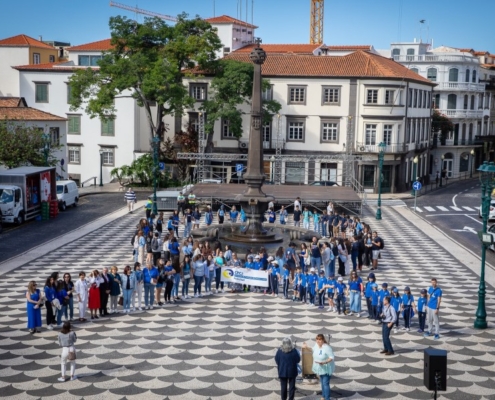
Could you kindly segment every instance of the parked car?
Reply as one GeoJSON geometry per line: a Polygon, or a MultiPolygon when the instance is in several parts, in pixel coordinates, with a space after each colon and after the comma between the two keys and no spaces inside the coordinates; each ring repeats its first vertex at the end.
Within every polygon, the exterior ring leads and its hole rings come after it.
{"type": "MultiPolygon", "coordinates": [[[[487,231],[492,235],[495,244],[495,224],[489,227],[487,231]]],[[[493,243],[490,247],[491,250],[494,251],[495,251],[495,246],[493,243]]]]}
{"type": "Polygon", "coordinates": [[[312,186],[339,186],[337,182],[331,181],[316,181],[309,184],[312,186]]]}
{"type": "MultiPolygon", "coordinates": [[[[495,199],[491,199],[489,213],[489,220],[495,219],[495,199]]],[[[480,205],[479,214],[479,218],[482,218],[482,208],[480,205]]]]}
{"type": "Polygon", "coordinates": [[[60,210],[65,211],[68,206],[72,206],[76,207],[78,202],[79,198],[78,188],[75,182],[71,180],[62,180],[56,182],[57,194],[58,201],[60,210]]]}

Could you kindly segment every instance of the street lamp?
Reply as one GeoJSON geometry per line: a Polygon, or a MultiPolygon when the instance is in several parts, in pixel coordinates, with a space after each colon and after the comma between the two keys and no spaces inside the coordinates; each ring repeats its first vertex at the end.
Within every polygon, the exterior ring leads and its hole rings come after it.
{"type": "Polygon", "coordinates": [[[443,155],[441,155],[441,159],[440,174],[440,185],[438,186],[442,187],[442,181],[444,166],[444,160],[445,156],[443,155]]]}
{"type": "Polygon", "coordinates": [[[276,159],[274,155],[273,154],[270,158],[271,164],[271,175],[270,179],[273,183],[274,180],[275,172],[275,163],[276,159]]]}
{"type": "Polygon", "coordinates": [[[375,217],[377,221],[382,219],[381,212],[381,194],[382,176],[383,164],[384,160],[384,156],[386,145],[383,141],[378,146],[379,150],[378,155],[379,167],[378,188],[378,201],[376,215],[375,217]]]}
{"type": "MultiPolygon", "coordinates": [[[[413,173],[412,177],[413,179],[413,183],[418,180],[417,173],[417,168],[418,160],[419,162],[418,156],[415,156],[413,160],[413,173]]],[[[415,196],[415,192],[416,192],[412,187],[411,194],[413,196],[415,196]]]]}
{"type": "Polygon", "coordinates": [[[102,187],[103,185],[103,158],[104,150],[102,149],[99,150],[100,158],[100,181],[99,186],[102,187]]]}
{"type": "Polygon", "coordinates": [[[470,152],[471,156],[471,163],[470,174],[470,178],[474,177],[473,176],[473,170],[475,159],[474,160],[475,155],[475,151],[473,148],[470,152]]]}
{"type": "Polygon", "coordinates": [[[485,242],[484,237],[487,232],[487,226],[489,215],[491,199],[491,193],[493,189],[493,179],[495,175],[495,164],[492,162],[488,163],[486,160],[479,168],[482,193],[482,202],[481,206],[483,223],[483,229],[480,233],[480,238],[482,241],[481,268],[480,281],[478,293],[478,305],[476,313],[476,318],[474,324],[474,328],[479,329],[486,329],[487,327],[485,301],[486,294],[485,279],[485,268],[486,250],[490,245],[492,241],[491,235],[488,235],[491,242],[485,242]]]}
{"type": "Polygon", "coordinates": [[[159,170],[159,150],[160,138],[156,135],[152,138],[153,156],[153,200],[152,213],[157,215],[157,186],[158,182],[157,181],[159,170]]]}
{"type": "Polygon", "coordinates": [[[49,154],[50,154],[51,137],[49,133],[44,133],[42,134],[43,148],[44,162],[45,166],[46,166],[50,165],[48,163],[49,154]]]}

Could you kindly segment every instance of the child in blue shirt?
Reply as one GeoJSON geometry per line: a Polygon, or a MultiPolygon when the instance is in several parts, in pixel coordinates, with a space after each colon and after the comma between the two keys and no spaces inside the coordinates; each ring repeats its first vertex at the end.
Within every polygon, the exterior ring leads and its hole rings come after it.
{"type": "Polygon", "coordinates": [[[271,275],[272,289],[273,291],[272,296],[274,297],[278,297],[279,281],[280,281],[281,273],[280,268],[278,265],[278,261],[274,260],[272,261],[271,262],[271,275]]]}
{"type": "Polygon", "coordinates": [[[307,273],[301,272],[299,278],[300,278],[299,291],[299,297],[302,302],[306,303],[307,299],[307,289],[308,277],[307,273]]]}
{"type": "Polygon", "coordinates": [[[288,299],[288,292],[290,280],[290,271],[287,264],[283,264],[283,267],[281,272],[283,283],[283,295],[285,299],[288,299]]]}
{"type": "Polygon", "coordinates": [[[325,276],[325,271],[321,269],[320,274],[320,275],[317,282],[318,293],[319,299],[319,309],[323,309],[324,308],[325,290],[327,282],[327,280],[325,276]]]}
{"type": "Polygon", "coordinates": [[[275,223],[276,215],[272,207],[268,211],[268,222],[271,223],[275,223]]]}
{"type": "MultiPolygon", "coordinates": [[[[387,284],[386,282],[382,284],[382,288],[379,292],[379,297],[377,309],[377,316],[381,315],[383,308],[383,299],[388,296],[390,296],[390,292],[388,290],[388,282],[387,284]]],[[[381,320],[378,320],[379,325],[380,324],[382,323],[381,320]]]]}
{"type": "Polygon", "coordinates": [[[330,311],[337,312],[337,308],[335,306],[334,299],[334,294],[335,286],[337,283],[333,274],[327,280],[326,286],[327,290],[327,295],[329,303],[329,307],[327,311],[330,311]]]}
{"type": "Polygon", "coordinates": [[[294,279],[294,284],[293,288],[294,292],[293,296],[292,301],[299,301],[300,299],[300,292],[299,292],[301,281],[301,269],[298,267],[295,272],[294,279]]]}
{"type": "Polygon", "coordinates": [[[417,310],[418,314],[418,318],[420,327],[417,332],[419,333],[423,333],[425,328],[426,316],[427,293],[426,289],[421,289],[420,296],[418,299],[417,310]]]}
{"type": "Polygon", "coordinates": [[[368,281],[365,286],[365,295],[367,307],[368,315],[367,319],[374,319],[374,316],[372,312],[372,307],[371,298],[373,290],[372,288],[372,284],[376,282],[375,274],[371,272],[368,276],[368,281]]]}
{"type": "Polygon", "coordinates": [[[310,270],[310,274],[308,276],[308,283],[309,301],[310,299],[309,304],[314,306],[315,301],[316,287],[318,277],[317,277],[315,268],[311,268],[310,270]]]}
{"type": "Polygon", "coordinates": [[[372,319],[377,320],[379,320],[378,316],[379,316],[378,312],[379,296],[378,286],[376,283],[372,283],[371,286],[372,291],[371,296],[371,313],[372,319]]]}
{"type": "Polygon", "coordinates": [[[237,221],[238,215],[239,215],[238,211],[237,211],[235,206],[233,206],[229,214],[230,214],[230,221],[234,223],[238,222],[237,221]]]}
{"type": "MultiPolygon", "coordinates": [[[[249,255],[247,258],[247,262],[245,263],[244,268],[250,269],[254,269],[254,267],[253,256],[249,255]]],[[[249,292],[251,290],[251,286],[249,285],[244,285],[244,290],[245,292],[249,292]]]]}
{"type": "Polygon", "coordinates": [[[411,320],[414,315],[413,308],[415,308],[414,295],[413,297],[408,286],[404,287],[404,293],[402,297],[402,307],[401,307],[403,315],[404,321],[404,325],[403,330],[410,331],[410,324],[411,320]]]}
{"type": "Polygon", "coordinates": [[[398,288],[394,287],[393,287],[392,291],[392,295],[391,299],[390,304],[396,311],[397,317],[395,324],[394,333],[398,333],[399,321],[399,310],[401,309],[402,301],[401,297],[400,296],[398,288]]]}
{"type": "Polygon", "coordinates": [[[338,313],[340,316],[341,312],[341,305],[342,307],[342,311],[346,316],[346,307],[345,300],[346,302],[345,296],[346,286],[343,282],[343,279],[340,275],[337,280],[337,284],[335,285],[336,301],[338,313]]]}

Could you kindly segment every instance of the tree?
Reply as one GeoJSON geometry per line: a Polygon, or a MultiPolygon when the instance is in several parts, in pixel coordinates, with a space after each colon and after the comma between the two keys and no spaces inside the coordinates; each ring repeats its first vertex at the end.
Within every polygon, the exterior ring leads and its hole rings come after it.
{"type": "MultiPolygon", "coordinates": [[[[211,137],[215,121],[221,119],[226,119],[229,123],[229,129],[235,137],[240,138],[243,132],[242,127],[242,114],[241,105],[251,105],[252,90],[254,71],[253,64],[229,59],[222,59],[217,63],[216,68],[213,72],[214,76],[211,83],[211,95],[203,104],[202,109],[207,115],[205,123],[205,130],[211,137]]],[[[263,122],[265,123],[270,121],[274,115],[280,111],[281,107],[280,103],[274,100],[263,100],[263,122]]],[[[270,83],[265,78],[262,82],[263,90],[270,89],[270,83]]]]}
{"type": "MultiPolygon", "coordinates": [[[[45,132],[43,128],[27,125],[23,122],[11,120],[0,120],[0,163],[9,168],[13,168],[25,165],[42,166],[46,165],[44,150],[45,140],[42,135],[45,132]]],[[[51,144],[47,159],[47,164],[53,166],[57,164],[58,159],[54,157],[53,152],[61,147],[51,144]]]]}
{"type": "Polygon", "coordinates": [[[139,106],[144,107],[150,128],[151,137],[161,137],[164,129],[163,116],[167,114],[182,115],[184,109],[192,106],[195,102],[182,82],[186,72],[196,66],[202,69],[211,68],[210,64],[214,62],[216,52],[222,46],[214,28],[208,22],[198,17],[189,20],[186,13],[179,15],[175,26],[170,26],[158,18],[147,18],[142,24],[121,16],[110,18],[111,42],[113,48],[105,53],[98,64],[100,68],[90,68],[76,71],[69,80],[72,91],[70,102],[72,111],[84,108],[91,117],[110,118],[114,117],[116,110],[113,102],[116,97],[129,95],[136,99],[139,106]],[[153,119],[152,106],[156,102],[156,115],[153,119]]]}
{"type": "Polygon", "coordinates": [[[162,151],[163,157],[176,165],[177,171],[177,176],[180,181],[183,182],[187,180],[188,172],[188,168],[190,161],[186,159],[180,159],[176,156],[178,152],[197,153],[199,148],[198,137],[198,133],[190,123],[186,129],[188,130],[177,132],[174,136],[173,141],[169,136],[164,142],[162,146],[162,151]]]}
{"type": "Polygon", "coordinates": [[[446,116],[445,115],[440,113],[437,109],[433,109],[432,122],[432,131],[435,132],[441,132],[443,137],[454,129],[452,121],[446,116]]]}

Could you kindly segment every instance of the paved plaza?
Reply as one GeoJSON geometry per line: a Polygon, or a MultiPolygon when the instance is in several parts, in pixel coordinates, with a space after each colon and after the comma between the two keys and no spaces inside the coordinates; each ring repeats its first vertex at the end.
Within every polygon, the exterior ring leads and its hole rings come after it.
{"type": "MultiPolygon", "coordinates": [[[[472,328],[477,299],[478,276],[408,220],[400,210],[386,207],[383,211],[383,221],[375,221],[372,208],[365,208],[364,220],[380,233],[386,244],[377,274],[378,283],[387,282],[402,289],[407,284],[416,298],[421,288],[427,288],[432,276],[436,276],[443,291],[440,340],[426,339],[415,331],[419,328],[415,317],[411,331],[391,335],[396,356],[381,356],[381,326],[362,317],[342,316],[281,299],[252,293],[214,295],[148,311],[114,315],[91,322],[75,323],[78,340],[77,380],[60,383],[60,350],[56,341],[57,332],[44,329],[41,334],[30,335],[27,330],[24,293],[29,280],[34,279],[41,285],[52,271],[70,272],[75,280],[79,271],[130,263],[130,239],[139,215],[126,214],[91,232],[55,248],[25,264],[3,275],[0,280],[0,379],[1,397],[5,399],[169,399],[173,400],[218,399],[280,399],[274,355],[283,337],[293,335],[299,345],[314,338],[316,333],[331,333],[337,368],[331,382],[332,398],[357,399],[431,399],[423,384],[423,349],[431,347],[448,350],[448,390],[438,397],[444,399],[495,400],[495,330],[476,331],[472,328]]],[[[319,386],[298,384],[297,399],[320,399],[316,394],[319,386]]],[[[492,286],[488,286],[487,309],[490,326],[495,321],[495,302],[492,286]]],[[[458,246],[456,251],[461,259],[464,250],[458,246]]]]}

